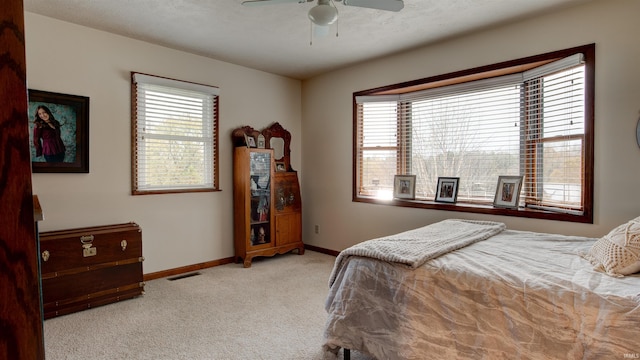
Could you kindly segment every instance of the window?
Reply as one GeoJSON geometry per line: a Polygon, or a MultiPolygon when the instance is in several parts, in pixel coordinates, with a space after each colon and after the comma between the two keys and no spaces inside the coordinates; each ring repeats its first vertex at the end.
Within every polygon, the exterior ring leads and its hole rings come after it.
{"type": "Polygon", "coordinates": [[[436,77],[354,93],[354,137],[355,145],[354,168],[354,201],[395,204],[405,206],[583,222],[593,222],[593,82],[594,44],[436,77]],[[502,175],[522,175],[524,181],[518,210],[492,207],[498,178],[502,175]],[[395,174],[416,175],[416,201],[392,200],[393,180],[395,174]],[[434,203],[438,177],[460,177],[457,204],[434,203]]]}
{"type": "Polygon", "coordinates": [[[132,191],[133,195],[146,194],[203,191],[218,191],[218,88],[138,73],[132,73],[132,139],[133,143],[132,162],[132,191]]]}

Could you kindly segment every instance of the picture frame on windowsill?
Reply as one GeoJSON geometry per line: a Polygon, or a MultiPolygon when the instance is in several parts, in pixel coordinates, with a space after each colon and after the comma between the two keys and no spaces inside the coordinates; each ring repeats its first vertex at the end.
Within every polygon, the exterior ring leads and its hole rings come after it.
{"type": "Polygon", "coordinates": [[[495,207],[515,209],[519,208],[519,201],[523,180],[523,176],[499,176],[495,195],[493,205],[495,207]]]}
{"type": "Polygon", "coordinates": [[[456,203],[460,177],[438,177],[435,200],[436,202],[451,203],[456,203]]]}
{"type": "Polygon", "coordinates": [[[396,199],[415,199],[416,175],[394,175],[394,188],[393,197],[396,199]]]}

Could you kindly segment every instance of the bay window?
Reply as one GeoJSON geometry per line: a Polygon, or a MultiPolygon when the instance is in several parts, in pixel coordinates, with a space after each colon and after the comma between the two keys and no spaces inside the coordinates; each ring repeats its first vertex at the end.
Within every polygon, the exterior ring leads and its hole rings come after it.
{"type": "Polygon", "coordinates": [[[381,203],[447,210],[531,217],[592,223],[593,159],[593,95],[594,45],[579,47],[450,74],[354,93],[354,201],[381,203]],[[524,176],[518,209],[500,209],[492,207],[498,179],[502,175],[524,176]],[[434,202],[438,177],[460,177],[456,204],[439,204],[434,202]],[[416,198],[410,201],[392,198],[394,175],[416,175],[416,198]]]}

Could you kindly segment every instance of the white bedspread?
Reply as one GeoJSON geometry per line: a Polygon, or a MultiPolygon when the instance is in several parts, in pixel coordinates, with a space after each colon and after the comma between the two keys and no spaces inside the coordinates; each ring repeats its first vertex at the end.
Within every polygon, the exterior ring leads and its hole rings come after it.
{"type": "Polygon", "coordinates": [[[428,261],[416,270],[405,265],[350,255],[336,275],[325,304],[328,315],[325,330],[325,349],[329,355],[342,347],[357,350],[379,359],[617,359],[640,357],[640,275],[614,278],[593,270],[591,265],[577,254],[588,250],[596,239],[507,230],[494,236],[428,261]]]}
{"type": "Polygon", "coordinates": [[[452,219],[448,219],[431,225],[393,235],[362,242],[344,250],[338,256],[329,281],[329,287],[333,284],[336,275],[341,269],[346,259],[350,256],[362,256],[390,262],[404,264],[413,268],[417,268],[429,260],[485,239],[497,234],[506,228],[505,224],[497,222],[452,219]]]}

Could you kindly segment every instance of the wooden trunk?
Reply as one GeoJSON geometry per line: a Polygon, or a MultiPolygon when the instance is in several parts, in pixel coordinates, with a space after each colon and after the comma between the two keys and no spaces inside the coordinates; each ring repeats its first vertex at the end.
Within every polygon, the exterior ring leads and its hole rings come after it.
{"type": "Polygon", "coordinates": [[[44,232],[40,234],[42,285],[44,315],[45,319],[123,300],[132,298],[143,294],[144,288],[142,265],[142,241],[141,228],[135,223],[120,224],[44,232]]]}

